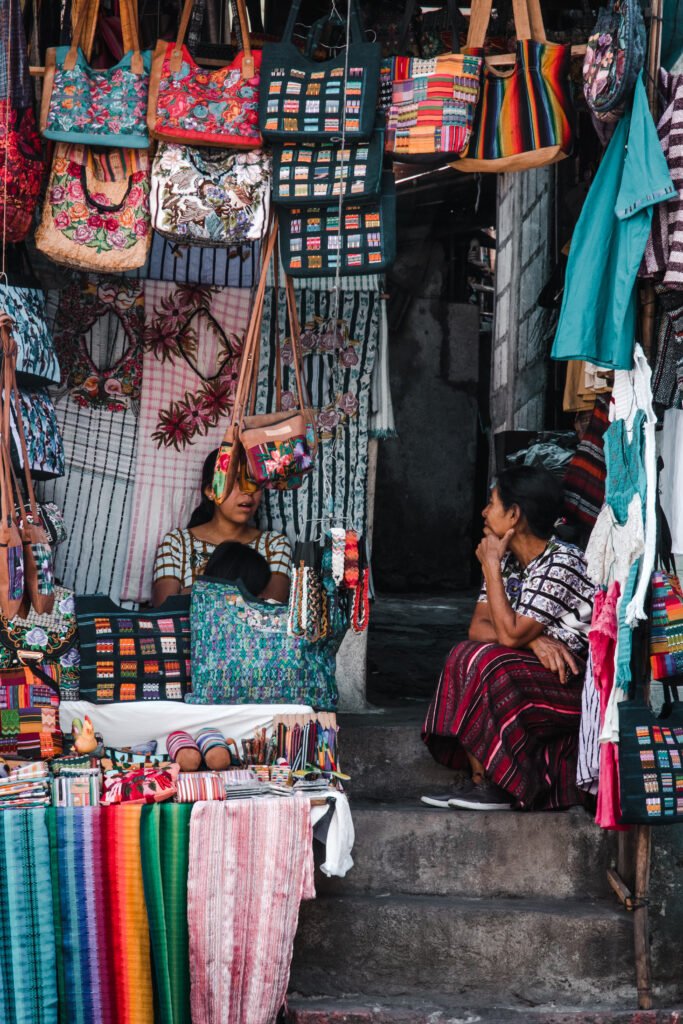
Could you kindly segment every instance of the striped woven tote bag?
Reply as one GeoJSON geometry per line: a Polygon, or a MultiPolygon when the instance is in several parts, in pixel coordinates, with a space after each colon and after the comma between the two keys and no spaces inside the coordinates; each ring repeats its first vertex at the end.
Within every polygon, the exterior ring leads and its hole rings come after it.
{"type": "MultiPolygon", "coordinates": [[[[569,79],[571,50],[568,45],[547,43],[539,0],[512,0],[517,38],[515,64],[511,71],[500,70],[485,62],[481,95],[472,134],[466,156],[451,165],[462,172],[480,171],[500,172],[522,170],[554,163],[568,156],[572,148],[574,112],[569,79]]],[[[492,0],[474,0],[465,53],[482,57],[492,0]]]]}

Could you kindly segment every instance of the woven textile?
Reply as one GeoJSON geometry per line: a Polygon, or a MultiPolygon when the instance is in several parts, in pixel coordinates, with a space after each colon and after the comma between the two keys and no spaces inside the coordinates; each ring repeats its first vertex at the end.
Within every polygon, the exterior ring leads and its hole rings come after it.
{"type": "Polygon", "coordinates": [[[75,277],[73,282],[62,294],[55,329],[55,341],[66,389],[56,397],[55,404],[66,455],[66,474],[59,480],[39,488],[41,500],[55,501],[63,511],[69,539],[58,548],[55,573],[65,586],[79,593],[106,593],[117,603],[128,546],[138,421],[136,413],[140,394],[142,363],[142,285],[121,279],[75,277]]]}
{"type": "Polygon", "coordinates": [[[154,1019],[157,1024],[190,1024],[190,967],[188,947],[187,904],[187,876],[188,872],[191,806],[157,805],[142,809],[140,840],[145,897],[149,922],[157,1005],[154,1019]]]}
{"type": "Polygon", "coordinates": [[[2,42],[0,49],[0,100],[10,100],[13,108],[23,108],[32,107],[34,100],[33,86],[30,79],[28,53],[20,0],[0,0],[0,38],[2,42]]]}
{"type": "Polygon", "coordinates": [[[60,882],[53,889],[56,916],[60,915],[62,934],[62,987],[64,994],[63,1022],[72,1024],[149,1024],[153,1019],[153,1005],[149,931],[143,886],[140,838],[141,806],[108,808],[52,808],[47,813],[56,857],[53,868],[60,882]]]}
{"type": "Polygon", "coordinates": [[[683,185],[683,75],[674,75],[660,68],[660,88],[665,108],[656,128],[676,192],[666,203],[656,205],[653,213],[651,234],[648,240],[640,269],[640,275],[659,279],[668,289],[683,289],[683,198],[681,192],[683,185]]]}
{"type": "MultiPolygon", "coordinates": [[[[286,533],[290,539],[310,540],[320,534],[320,520],[329,516],[332,501],[335,516],[344,517],[344,525],[361,533],[365,531],[367,506],[368,430],[371,383],[379,339],[380,305],[378,291],[341,290],[336,328],[330,321],[334,298],[331,291],[303,287],[296,290],[299,317],[302,329],[303,370],[313,409],[317,410],[319,448],[314,469],[300,489],[287,492],[265,491],[260,509],[261,528],[286,533]]],[[[277,308],[283,361],[283,403],[293,397],[294,377],[291,365],[291,347],[286,330],[286,302],[284,289],[267,289],[264,311],[258,389],[257,412],[269,412],[275,407],[276,324],[275,313],[277,308]]]]}
{"type": "Polygon", "coordinates": [[[154,231],[150,253],[144,266],[138,270],[129,272],[127,276],[143,280],[166,281],[182,284],[198,284],[223,287],[250,288],[258,277],[259,244],[255,243],[223,249],[205,246],[184,246],[165,238],[154,231]]]}
{"type": "Polygon", "coordinates": [[[255,779],[251,769],[234,769],[226,771],[218,772],[207,771],[201,772],[179,773],[177,781],[177,792],[176,799],[178,803],[190,803],[202,801],[224,800],[226,796],[225,791],[227,786],[243,782],[251,782],[255,779]]]}
{"type": "Polygon", "coordinates": [[[0,814],[0,1021],[4,1024],[58,1024],[58,998],[56,976],[55,932],[53,919],[49,840],[45,820],[45,809],[13,810],[0,814]]]}
{"type": "Polygon", "coordinates": [[[680,388],[680,382],[683,377],[683,305],[678,292],[665,290],[657,285],[660,309],[657,332],[657,356],[652,378],[652,391],[654,403],[667,409],[676,404],[677,392],[680,388]]]}
{"type": "Polygon", "coordinates": [[[248,321],[250,297],[249,290],[183,286],[159,282],[149,283],[145,287],[145,346],[143,366],[144,387],[141,398],[134,494],[132,502],[130,536],[121,595],[125,600],[146,601],[151,597],[152,573],[157,547],[168,530],[186,526],[192,511],[198,503],[203,462],[210,451],[220,445],[231,410],[237,381],[243,333],[248,321]]]}
{"type": "Polygon", "coordinates": [[[191,996],[192,1020],[202,1024],[272,1024],[285,998],[301,899],[314,898],[311,815],[308,801],[294,797],[287,800],[280,797],[198,804],[193,808],[191,820],[188,886],[188,915],[190,958],[193,968],[191,996]]]}
{"type": "Polygon", "coordinates": [[[582,680],[572,677],[563,685],[556,674],[544,668],[532,653],[500,646],[466,641],[453,648],[445,664],[435,696],[428,710],[422,733],[423,739],[437,762],[453,768],[466,767],[465,750],[483,763],[487,777],[514,797],[520,807],[539,810],[564,808],[580,802],[582,798],[575,786],[582,680]]]}
{"type": "Polygon", "coordinates": [[[580,441],[575,453],[570,462],[563,481],[564,501],[565,512],[586,525],[591,526],[595,523],[604,502],[606,469],[603,445],[603,436],[609,425],[608,410],[608,402],[601,396],[597,396],[595,406],[586,432],[580,441]]]}
{"type": "Polygon", "coordinates": [[[683,595],[679,579],[676,575],[655,571],[652,576],[652,601],[650,643],[650,654],[652,678],[660,680],[683,675],[683,595]]]}

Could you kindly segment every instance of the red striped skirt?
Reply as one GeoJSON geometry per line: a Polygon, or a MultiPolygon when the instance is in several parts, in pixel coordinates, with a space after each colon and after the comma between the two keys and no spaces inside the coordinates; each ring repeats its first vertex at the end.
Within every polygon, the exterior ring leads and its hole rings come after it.
{"type": "Polygon", "coordinates": [[[541,810],[565,808],[583,801],[575,785],[581,704],[582,679],[573,677],[563,686],[556,675],[543,667],[532,652],[492,644],[466,641],[453,648],[445,664],[435,696],[429,708],[421,735],[436,760],[453,769],[467,766],[466,751],[482,763],[489,779],[512,795],[520,808],[541,810]]]}

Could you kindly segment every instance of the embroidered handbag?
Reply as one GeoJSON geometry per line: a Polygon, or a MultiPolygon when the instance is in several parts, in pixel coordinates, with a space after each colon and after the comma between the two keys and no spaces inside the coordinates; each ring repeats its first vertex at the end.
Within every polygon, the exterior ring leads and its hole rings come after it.
{"type": "MultiPolygon", "coordinates": [[[[46,388],[33,389],[19,388],[19,397],[21,414],[28,457],[28,466],[34,479],[41,481],[63,476],[65,471],[64,447],[53,403],[46,388]]],[[[24,472],[24,454],[22,449],[17,420],[15,402],[10,407],[10,447],[12,462],[18,473],[24,472]]]]}
{"type": "Polygon", "coordinates": [[[650,655],[652,678],[659,680],[664,680],[674,677],[683,677],[683,591],[678,577],[673,571],[665,572],[657,570],[652,575],[652,599],[650,623],[650,655]]]}
{"type": "MultiPolygon", "coordinates": [[[[51,545],[55,547],[67,540],[67,533],[63,513],[54,502],[36,502],[41,520],[48,533],[51,545]]],[[[29,503],[24,503],[23,507],[17,506],[15,511],[18,522],[24,514],[32,522],[32,511],[29,503]]]]}
{"type": "MultiPolygon", "coordinates": [[[[391,79],[391,96],[387,120],[386,149],[402,162],[434,162],[460,156],[468,147],[481,86],[482,60],[479,56],[451,52],[427,59],[399,56],[392,58],[391,79]]],[[[454,49],[458,42],[457,8],[449,1],[448,6],[454,49]]]]}
{"type": "Polygon", "coordinates": [[[41,760],[61,755],[63,748],[63,740],[59,722],[59,695],[56,683],[52,681],[49,666],[45,672],[36,666],[34,671],[30,657],[23,657],[24,663],[17,668],[0,669],[0,756],[41,760]]]}
{"type": "Polygon", "coordinates": [[[60,383],[61,375],[51,333],[47,325],[44,293],[38,288],[27,288],[8,285],[1,290],[0,297],[3,309],[10,317],[14,323],[13,335],[17,343],[16,375],[19,383],[31,387],[60,383]]]}
{"type": "Polygon", "coordinates": [[[76,612],[79,630],[81,658],[80,679],[80,698],[95,703],[143,700],[181,700],[190,687],[190,649],[189,596],[180,595],[169,598],[160,608],[132,611],[121,608],[103,595],[76,597],[76,612]]]}
{"type": "Polygon", "coordinates": [[[15,110],[8,100],[0,100],[0,180],[3,184],[0,194],[0,224],[4,224],[6,241],[11,244],[23,241],[30,232],[34,214],[39,199],[43,173],[43,162],[41,141],[36,129],[35,115],[31,108],[15,110]],[[4,186],[5,178],[7,182],[6,191],[4,186]]]}
{"type": "Polygon", "coordinates": [[[329,61],[317,62],[300,53],[293,42],[294,29],[297,22],[301,0],[292,0],[290,11],[282,39],[279,43],[267,43],[263,50],[259,107],[259,123],[264,137],[283,140],[338,139],[344,133],[347,140],[369,139],[374,127],[380,76],[381,50],[379,44],[365,41],[356,0],[351,0],[351,39],[346,51],[329,61]]]}
{"type": "Polygon", "coordinates": [[[128,7],[128,17],[121,17],[124,33],[131,29],[134,38],[124,40],[125,55],[114,67],[101,70],[90,67],[80,46],[88,17],[99,8],[99,0],[83,1],[70,46],[51,47],[46,50],[46,64],[41,105],[40,128],[44,136],[51,140],[100,146],[148,148],[149,142],[146,119],[152,55],[150,51],[140,53],[136,17],[130,12],[131,0],[121,0],[121,7],[128,7]]]}
{"type": "Polygon", "coordinates": [[[119,272],[140,267],[145,263],[151,239],[149,212],[149,157],[145,151],[132,149],[98,152],[81,145],[60,144],[56,147],[40,225],[36,233],[36,247],[55,261],[75,268],[103,272],[119,272]]]}
{"type": "Polygon", "coordinates": [[[164,769],[145,766],[128,771],[107,773],[104,780],[104,792],[101,803],[105,805],[124,804],[152,804],[171,799],[176,793],[176,784],[179,768],[178,764],[173,764],[164,769]]]}
{"type": "Polygon", "coordinates": [[[165,237],[187,244],[191,243],[207,246],[230,246],[261,239],[267,229],[270,203],[271,173],[271,159],[263,150],[236,152],[194,148],[185,145],[161,144],[154,159],[151,186],[151,215],[153,228],[165,237]]]}
{"type": "Polygon", "coordinates": [[[298,392],[298,407],[282,410],[278,368],[277,410],[271,414],[254,415],[256,396],[255,377],[259,363],[261,324],[268,269],[277,237],[277,225],[275,221],[266,246],[262,270],[243,349],[232,419],[217,455],[213,484],[214,500],[220,504],[231,492],[239,472],[243,491],[263,488],[289,490],[300,487],[306,475],[312,471],[317,447],[317,435],[301,372],[300,333],[291,279],[287,281],[287,300],[292,340],[293,363],[298,392]]]}
{"type": "Polygon", "coordinates": [[[193,586],[191,610],[193,682],[193,693],[185,701],[194,704],[304,704],[318,709],[333,710],[337,703],[335,672],[337,642],[312,643],[287,635],[287,606],[245,599],[237,587],[200,576],[193,586]]]}
{"type": "Polygon", "coordinates": [[[339,264],[343,275],[383,273],[394,263],[396,248],[396,205],[394,179],[391,172],[385,172],[382,177],[381,198],[363,203],[344,202],[340,221],[338,204],[282,208],[280,215],[281,258],[285,272],[293,277],[335,276],[339,264]]]}
{"type": "Polygon", "coordinates": [[[0,526],[0,614],[11,619],[19,612],[24,596],[24,561],[22,540],[13,514],[14,494],[9,455],[4,439],[0,444],[1,477],[0,482],[0,508],[2,516],[2,522],[0,526]]]}
{"type": "Polygon", "coordinates": [[[50,673],[59,690],[61,701],[79,699],[79,674],[80,656],[74,598],[73,592],[56,585],[54,607],[51,613],[38,614],[33,608],[24,619],[18,616],[12,619],[0,618],[0,670],[19,667],[22,652],[29,652],[40,657],[31,663],[50,673]]]}
{"type": "Polygon", "coordinates": [[[636,80],[644,64],[646,45],[646,33],[640,0],[610,0],[608,4],[599,10],[595,27],[589,37],[583,65],[583,89],[586,102],[592,117],[603,124],[616,123],[623,114],[625,106],[633,91],[636,80]]]}
{"type": "Polygon", "coordinates": [[[150,135],[158,140],[183,144],[251,149],[259,147],[262,141],[258,128],[258,108],[260,51],[251,52],[244,0],[236,0],[244,48],[228,66],[215,70],[204,70],[194,62],[184,42],[193,6],[192,0],[185,0],[176,43],[159,40],[154,56],[149,91],[148,124],[150,135]]]}
{"type": "Polygon", "coordinates": [[[382,119],[368,141],[350,142],[343,150],[337,142],[298,142],[288,141],[273,148],[273,201],[282,205],[298,205],[307,203],[331,202],[338,198],[343,183],[343,195],[357,200],[375,197],[380,194],[384,143],[384,125],[382,119]]]}
{"type": "MultiPolygon", "coordinates": [[[[569,79],[571,52],[570,45],[547,43],[539,0],[512,0],[517,37],[515,66],[511,72],[498,72],[484,61],[483,82],[472,134],[466,155],[451,165],[459,171],[514,171],[551,164],[568,156],[572,148],[574,112],[569,79]]],[[[491,0],[473,0],[466,52],[484,58],[483,48],[491,9],[491,0]]]]}

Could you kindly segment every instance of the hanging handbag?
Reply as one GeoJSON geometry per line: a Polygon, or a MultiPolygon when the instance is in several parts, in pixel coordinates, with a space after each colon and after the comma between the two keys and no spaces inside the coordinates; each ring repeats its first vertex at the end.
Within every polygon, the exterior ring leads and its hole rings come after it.
{"type": "Polygon", "coordinates": [[[614,124],[620,119],[644,64],[646,47],[646,33],[640,0],[610,0],[608,4],[599,10],[595,27],[589,37],[583,64],[583,89],[586,102],[593,119],[604,124],[614,124]]]}
{"type": "Polygon", "coordinates": [[[18,668],[0,669],[0,756],[42,760],[62,755],[63,739],[59,723],[59,691],[49,671],[44,672],[29,654],[23,653],[21,659],[22,663],[18,668]]]}
{"type": "Polygon", "coordinates": [[[124,38],[125,56],[113,67],[101,70],[90,67],[81,47],[87,17],[99,9],[99,0],[83,0],[70,46],[51,47],[47,49],[40,118],[40,129],[44,136],[51,140],[100,146],[148,148],[149,142],[146,120],[152,55],[150,51],[140,53],[136,16],[130,11],[132,0],[121,0],[121,6],[128,8],[127,17],[121,17],[125,36],[132,32],[132,38],[124,38]]]}
{"type": "MultiPolygon", "coordinates": [[[[9,436],[10,422],[9,411],[13,398],[19,443],[23,458],[23,469],[27,496],[31,514],[20,518],[18,526],[23,545],[23,552],[25,587],[26,611],[32,606],[38,613],[51,613],[54,603],[54,557],[49,536],[42,522],[33,487],[22,420],[19,393],[15,372],[16,346],[10,328],[2,332],[3,379],[2,396],[2,435],[5,439],[9,436]]],[[[14,494],[20,496],[21,492],[12,470],[14,494]]]]}
{"type": "Polygon", "coordinates": [[[56,147],[40,225],[35,236],[37,248],[55,261],[79,269],[116,273],[142,266],[145,262],[151,241],[149,210],[149,156],[145,151],[133,149],[112,150],[109,154],[80,145],[68,145],[60,143],[56,147]]]}
{"type": "Polygon", "coordinates": [[[251,52],[244,0],[237,0],[237,4],[244,48],[228,66],[213,70],[205,70],[196,64],[184,43],[193,5],[192,0],[185,0],[176,43],[159,40],[154,56],[150,82],[148,116],[149,134],[157,140],[184,144],[252,149],[261,146],[261,137],[258,128],[258,110],[260,51],[251,52]]]}
{"type": "Polygon", "coordinates": [[[280,252],[285,272],[293,277],[335,276],[340,265],[342,275],[383,273],[393,265],[396,251],[396,199],[393,173],[385,172],[382,177],[381,198],[363,203],[344,202],[339,217],[339,204],[282,208],[280,212],[280,252]]]}
{"type": "MultiPolygon", "coordinates": [[[[476,107],[479,99],[483,58],[470,54],[446,53],[427,60],[411,57],[394,56],[391,71],[391,98],[387,119],[386,150],[403,162],[434,162],[458,157],[466,151],[471,136],[476,107]]],[[[458,45],[458,14],[454,0],[447,4],[453,32],[453,47],[458,45]]]]}
{"type": "Polygon", "coordinates": [[[18,616],[12,619],[0,618],[0,670],[19,667],[24,652],[29,652],[37,658],[30,663],[47,672],[58,687],[61,701],[79,699],[79,671],[80,657],[77,626],[73,593],[56,585],[54,607],[51,613],[39,614],[32,608],[25,618],[18,616]]]}
{"type": "Polygon", "coordinates": [[[374,198],[380,194],[385,131],[383,118],[378,115],[378,123],[369,140],[349,143],[343,150],[337,142],[289,142],[273,147],[273,201],[281,205],[298,205],[310,202],[318,203],[331,202],[338,198],[342,186],[344,197],[359,200],[374,198]]]}
{"type": "Polygon", "coordinates": [[[37,287],[18,287],[6,285],[0,289],[0,303],[3,309],[11,318],[14,324],[13,334],[17,344],[16,376],[18,381],[22,386],[35,387],[60,383],[61,374],[50,329],[47,324],[44,293],[37,287]]]}
{"type": "MultiPolygon", "coordinates": [[[[498,71],[484,61],[483,82],[472,134],[466,155],[451,165],[459,171],[515,171],[552,164],[568,156],[572,148],[574,111],[569,81],[571,46],[547,43],[539,0],[513,0],[514,21],[517,35],[516,60],[513,71],[498,71]]],[[[473,0],[466,52],[483,58],[486,32],[491,12],[491,0],[473,0]]]]}
{"type": "MultiPolygon", "coordinates": [[[[47,388],[32,389],[20,388],[18,394],[29,466],[33,479],[41,481],[63,476],[65,471],[64,447],[54,406],[47,388]]],[[[10,410],[10,451],[12,464],[18,473],[23,473],[25,466],[17,419],[16,403],[12,403],[10,410]]]]}
{"type": "Polygon", "coordinates": [[[132,611],[119,607],[104,595],[76,596],[76,612],[80,642],[80,699],[96,703],[132,701],[181,700],[190,689],[190,647],[189,596],[181,595],[168,598],[160,608],[132,611]]]}
{"type": "MultiPolygon", "coordinates": [[[[7,439],[3,417],[1,421],[3,433],[0,439],[0,509],[2,516],[2,522],[0,526],[0,613],[8,618],[12,618],[19,612],[24,596],[24,557],[22,541],[14,514],[15,496],[7,439]]],[[[7,315],[0,313],[0,338],[3,350],[11,345],[11,321],[7,315]]],[[[5,389],[5,373],[3,364],[3,392],[5,389]]]]}
{"type": "MultiPolygon", "coordinates": [[[[292,349],[299,407],[256,416],[254,412],[259,361],[261,324],[268,270],[276,243],[278,227],[275,220],[265,247],[262,269],[244,345],[231,421],[217,455],[213,483],[214,500],[220,505],[232,491],[241,465],[246,489],[252,490],[260,488],[295,489],[301,486],[306,475],[311,472],[317,448],[317,436],[314,417],[309,405],[301,369],[300,333],[291,281],[287,281],[287,299],[292,339],[292,349]]],[[[276,404],[280,405],[281,396],[279,387],[276,404]]]]}
{"type": "Polygon", "coordinates": [[[152,168],[151,193],[150,201],[152,225],[159,234],[182,243],[225,247],[261,239],[267,229],[270,203],[271,175],[271,159],[263,150],[236,152],[193,148],[185,145],[161,144],[158,148],[152,168]]]}
{"type": "Polygon", "coordinates": [[[654,571],[651,579],[652,597],[650,627],[650,656],[652,677],[657,680],[666,680],[673,677],[683,677],[683,592],[680,581],[672,565],[669,572],[654,571]]]}
{"type": "Polygon", "coordinates": [[[337,641],[310,643],[300,637],[289,636],[287,632],[288,607],[245,598],[238,587],[201,576],[193,586],[190,616],[192,635],[193,693],[186,699],[189,704],[266,704],[277,703],[302,704],[325,710],[334,710],[338,700],[335,676],[337,641]]]}
{"type": "Polygon", "coordinates": [[[357,0],[350,0],[351,36],[348,47],[338,56],[323,62],[315,61],[300,53],[293,42],[294,29],[298,19],[301,0],[293,0],[282,39],[279,43],[267,43],[263,50],[259,107],[259,123],[264,137],[282,140],[299,139],[303,140],[340,138],[344,134],[347,140],[369,139],[374,128],[380,76],[381,48],[379,44],[366,42],[361,24],[357,0]]]}

